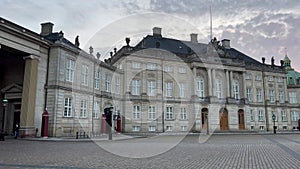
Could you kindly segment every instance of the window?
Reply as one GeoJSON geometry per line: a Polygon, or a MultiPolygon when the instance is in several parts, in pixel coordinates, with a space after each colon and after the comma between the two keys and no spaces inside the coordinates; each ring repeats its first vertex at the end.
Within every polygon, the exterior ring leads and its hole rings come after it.
{"type": "Polygon", "coordinates": [[[81,100],[80,116],[81,118],[85,118],[87,113],[87,101],[85,100],[81,100]]]}
{"type": "Polygon", "coordinates": [[[275,115],[275,121],[279,121],[278,120],[277,112],[272,111],[272,118],[271,116],[273,122],[273,115],[275,115]]]}
{"type": "Polygon", "coordinates": [[[258,121],[264,121],[264,119],[263,110],[259,110],[258,113],[258,121]]]}
{"type": "Polygon", "coordinates": [[[169,106],[167,106],[166,109],[166,115],[165,119],[168,120],[173,120],[173,107],[169,106]]]}
{"type": "Polygon", "coordinates": [[[279,99],[279,103],[284,103],[285,102],[284,97],[284,91],[279,91],[279,97],[278,95],[279,99]]]}
{"type": "Polygon", "coordinates": [[[297,103],[297,99],[296,92],[289,92],[289,101],[292,105],[293,104],[297,103]]]}
{"type": "Polygon", "coordinates": [[[297,122],[299,120],[299,116],[298,112],[294,111],[292,111],[291,114],[291,121],[297,122]]]}
{"type": "Polygon", "coordinates": [[[140,131],[140,126],[132,126],[132,130],[133,132],[137,132],[140,131]]]}
{"type": "Polygon", "coordinates": [[[121,87],[120,81],[120,77],[115,77],[115,92],[116,94],[120,94],[120,85],[121,87]]]}
{"type": "Polygon", "coordinates": [[[86,86],[88,86],[88,66],[86,65],[82,65],[82,84],[86,86]]]}
{"type": "Polygon", "coordinates": [[[100,107],[100,103],[98,102],[94,102],[94,109],[92,115],[93,118],[99,118],[100,107]]]}
{"type": "Polygon", "coordinates": [[[148,129],[148,131],[152,132],[156,131],[156,127],[154,126],[149,126],[148,129]]]}
{"type": "Polygon", "coordinates": [[[274,103],[275,101],[275,95],[274,97],[275,93],[274,95],[274,90],[269,90],[269,92],[270,102],[274,103]]]}
{"type": "Polygon", "coordinates": [[[201,105],[197,104],[195,106],[195,118],[201,118],[200,106],[201,105]]]}
{"type": "Polygon", "coordinates": [[[66,69],[66,81],[73,82],[74,77],[74,73],[75,61],[70,59],[67,60],[66,69]]]}
{"type": "Polygon", "coordinates": [[[283,130],[287,130],[287,126],[283,126],[282,128],[283,130]]]}
{"type": "Polygon", "coordinates": [[[133,119],[139,119],[140,117],[140,106],[138,105],[134,105],[133,108],[133,119]]]}
{"type": "Polygon", "coordinates": [[[220,99],[222,98],[222,83],[220,79],[217,79],[216,82],[216,92],[215,90],[217,98],[220,99]]]}
{"type": "Polygon", "coordinates": [[[179,69],[179,73],[186,73],[186,67],[180,66],[179,69]]]}
{"type": "Polygon", "coordinates": [[[250,73],[246,73],[245,78],[247,80],[253,79],[252,78],[252,74],[250,73]]]}
{"type": "Polygon", "coordinates": [[[181,131],[187,131],[187,126],[181,126],[181,131]]]}
{"type": "Polygon", "coordinates": [[[65,98],[64,107],[64,117],[72,117],[72,99],[70,98],[65,98]]]}
{"type": "Polygon", "coordinates": [[[166,131],[172,131],[172,128],[174,127],[170,126],[166,126],[166,131]]]}
{"type": "Polygon", "coordinates": [[[100,71],[99,70],[95,72],[95,81],[94,85],[95,89],[100,89],[100,71]]]}
{"type": "Polygon", "coordinates": [[[233,95],[235,99],[239,99],[240,98],[239,95],[239,84],[237,80],[234,80],[233,83],[233,95]]]}
{"type": "Polygon", "coordinates": [[[111,76],[107,74],[105,80],[105,91],[107,92],[111,92],[111,76]]]}
{"type": "Polygon", "coordinates": [[[260,75],[256,75],[255,80],[259,81],[263,79],[261,77],[260,75]]]}
{"type": "Polygon", "coordinates": [[[262,102],[262,89],[257,89],[257,102],[262,102]]]}
{"type": "Polygon", "coordinates": [[[254,130],[254,126],[252,124],[250,129],[253,130],[254,130]]]}
{"type": "Polygon", "coordinates": [[[180,110],[180,119],[183,120],[187,120],[187,115],[186,108],[185,107],[181,107],[180,110]]]}
{"type": "Polygon", "coordinates": [[[132,95],[140,95],[140,80],[135,79],[135,80],[132,81],[132,95]]]}
{"type": "Polygon", "coordinates": [[[268,76],[268,81],[270,82],[274,81],[273,76],[268,76]]]}
{"type": "Polygon", "coordinates": [[[251,88],[247,88],[246,91],[246,96],[249,102],[250,101],[251,103],[252,99],[252,89],[251,88]]]}
{"type": "Polygon", "coordinates": [[[186,85],[187,84],[183,83],[178,84],[181,86],[179,86],[180,88],[180,93],[179,93],[181,98],[187,97],[186,96],[186,85]]]}
{"type": "Polygon", "coordinates": [[[196,84],[197,82],[196,88],[197,86],[196,90],[199,97],[202,98],[204,97],[204,82],[203,78],[197,78],[196,84]]]}
{"type": "Polygon", "coordinates": [[[278,77],[278,83],[283,83],[283,77],[278,77]]]}
{"type": "Polygon", "coordinates": [[[154,63],[148,63],[147,65],[147,69],[150,70],[156,70],[156,64],[154,63]]]}
{"type": "Polygon", "coordinates": [[[259,126],[260,130],[263,131],[264,130],[264,126],[259,126]]]}
{"type": "Polygon", "coordinates": [[[156,87],[156,82],[153,80],[149,80],[148,83],[148,96],[155,96],[156,95],[155,91],[156,87]]]}
{"type": "Polygon", "coordinates": [[[253,110],[251,108],[250,111],[250,120],[251,122],[255,121],[254,116],[255,118],[253,110]]]}
{"type": "Polygon", "coordinates": [[[173,87],[173,83],[171,82],[166,82],[166,97],[172,97],[173,87]]]}
{"type": "Polygon", "coordinates": [[[132,62],[132,68],[139,69],[137,68],[141,68],[141,63],[139,62],[132,62]]]}
{"type": "Polygon", "coordinates": [[[150,120],[154,120],[156,117],[156,111],[155,106],[151,105],[148,107],[148,119],[150,120]]]}
{"type": "Polygon", "coordinates": [[[286,111],[282,110],[281,113],[281,118],[282,122],[286,122],[287,120],[287,118],[286,111]]]}
{"type": "Polygon", "coordinates": [[[173,66],[168,65],[164,67],[164,71],[167,72],[173,72],[173,66]]]}

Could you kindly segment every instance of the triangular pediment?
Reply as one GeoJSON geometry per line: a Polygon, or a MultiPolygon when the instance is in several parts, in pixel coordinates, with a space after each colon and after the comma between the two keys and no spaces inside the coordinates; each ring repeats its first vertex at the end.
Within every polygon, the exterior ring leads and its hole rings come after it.
{"type": "Polygon", "coordinates": [[[7,86],[1,89],[1,93],[22,93],[22,86],[14,83],[12,84],[7,86]]]}

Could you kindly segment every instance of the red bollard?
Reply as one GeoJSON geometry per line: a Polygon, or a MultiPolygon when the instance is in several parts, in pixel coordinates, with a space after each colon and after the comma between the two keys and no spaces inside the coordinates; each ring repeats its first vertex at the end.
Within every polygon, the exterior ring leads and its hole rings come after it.
{"type": "Polygon", "coordinates": [[[44,113],[43,111],[42,119],[42,123],[41,136],[45,138],[48,138],[48,125],[49,115],[47,111],[47,109],[45,109],[44,113]]]}
{"type": "Polygon", "coordinates": [[[117,120],[117,126],[116,130],[119,134],[121,131],[121,119],[120,115],[118,115],[117,120]]]}
{"type": "Polygon", "coordinates": [[[101,134],[106,134],[106,118],[105,114],[102,114],[102,119],[101,123],[102,121],[101,126],[101,134]]]}

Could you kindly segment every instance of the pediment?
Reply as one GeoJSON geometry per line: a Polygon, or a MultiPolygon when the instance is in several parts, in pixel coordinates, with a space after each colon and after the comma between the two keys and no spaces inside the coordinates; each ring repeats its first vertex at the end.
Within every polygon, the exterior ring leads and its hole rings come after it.
{"type": "Polygon", "coordinates": [[[12,84],[7,86],[1,89],[1,93],[22,93],[22,86],[14,83],[12,84]]]}

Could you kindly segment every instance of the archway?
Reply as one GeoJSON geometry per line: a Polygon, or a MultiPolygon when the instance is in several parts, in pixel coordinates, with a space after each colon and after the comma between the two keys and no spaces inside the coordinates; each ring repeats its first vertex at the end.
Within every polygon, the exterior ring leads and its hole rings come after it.
{"type": "Polygon", "coordinates": [[[238,112],[238,118],[239,128],[240,130],[244,130],[245,129],[244,118],[244,110],[243,109],[239,109],[238,112]]]}
{"type": "Polygon", "coordinates": [[[228,110],[225,108],[221,108],[219,113],[220,119],[220,130],[229,130],[228,121],[228,110]]]}
{"type": "Polygon", "coordinates": [[[201,111],[201,117],[202,125],[202,129],[207,129],[207,115],[205,114],[208,114],[208,109],[206,108],[202,108],[201,111]]]}

